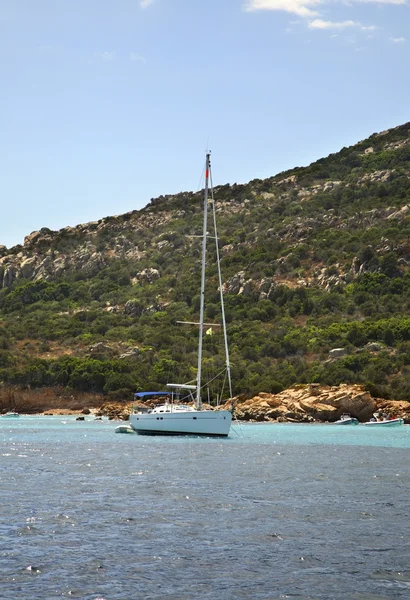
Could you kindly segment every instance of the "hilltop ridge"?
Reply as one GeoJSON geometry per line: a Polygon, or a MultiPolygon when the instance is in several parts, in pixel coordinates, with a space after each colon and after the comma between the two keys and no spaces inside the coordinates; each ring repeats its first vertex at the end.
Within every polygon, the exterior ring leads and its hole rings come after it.
{"type": "MultiPolygon", "coordinates": [[[[297,167],[263,180],[255,179],[246,184],[220,185],[215,188],[217,207],[226,219],[234,215],[249,215],[256,206],[271,212],[272,222],[277,221],[281,227],[276,233],[282,241],[296,242],[313,228],[327,227],[340,229],[367,227],[381,220],[403,219],[410,209],[402,196],[407,186],[391,205],[375,199],[391,196],[391,192],[409,177],[410,135],[410,122],[371,136],[355,145],[316,161],[307,167],[297,167]],[[362,190],[360,206],[356,206],[357,187],[362,190]],[[309,204],[311,217],[304,215],[303,206],[309,204]],[[292,219],[278,219],[281,212],[292,219]],[[355,206],[359,212],[351,210],[355,206]]],[[[141,232],[145,241],[148,230],[156,229],[159,233],[174,221],[198,214],[201,209],[201,195],[192,191],[152,198],[148,205],[142,209],[55,231],[45,228],[33,232],[25,237],[23,246],[16,246],[10,249],[0,245],[0,286],[9,287],[15,279],[52,279],[71,269],[84,269],[90,276],[114,260],[122,259],[141,260],[148,253],[138,249],[141,232]]]]}

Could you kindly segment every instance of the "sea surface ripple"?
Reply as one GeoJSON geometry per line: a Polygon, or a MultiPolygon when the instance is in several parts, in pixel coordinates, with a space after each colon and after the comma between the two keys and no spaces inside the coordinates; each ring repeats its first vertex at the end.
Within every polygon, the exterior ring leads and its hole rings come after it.
{"type": "Polygon", "coordinates": [[[408,600],[410,596],[409,450],[410,427],[374,430],[361,426],[267,424],[236,426],[227,440],[194,438],[156,437],[114,434],[116,422],[88,420],[81,422],[72,417],[23,417],[0,421],[0,600],[52,600],[64,598],[87,600],[160,600],[229,600],[233,599],[290,600],[408,600]]]}

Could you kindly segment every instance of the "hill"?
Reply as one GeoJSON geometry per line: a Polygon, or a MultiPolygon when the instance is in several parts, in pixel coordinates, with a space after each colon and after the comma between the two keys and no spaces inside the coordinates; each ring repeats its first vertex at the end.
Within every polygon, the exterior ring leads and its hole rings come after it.
{"type": "MultiPolygon", "coordinates": [[[[410,400],[410,123],[377,134],[303,168],[296,168],[264,180],[255,179],[244,185],[226,184],[215,189],[234,386],[234,394],[276,393],[296,383],[363,384],[376,397],[410,400]]],[[[201,231],[201,193],[185,192],[153,199],[145,209],[54,232],[44,228],[25,237],[24,245],[9,249],[0,245],[0,380],[6,385],[36,388],[60,386],[81,392],[102,393],[114,398],[128,399],[134,390],[163,388],[171,376],[186,381],[195,377],[196,331],[176,326],[176,320],[197,320],[199,305],[199,271],[200,241],[192,235],[201,231]]],[[[211,284],[206,318],[213,321],[217,310],[215,254],[211,252],[208,264],[211,284]]],[[[222,360],[212,352],[220,336],[206,336],[205,360],[209,373],[218,372],[222,360]]]]}

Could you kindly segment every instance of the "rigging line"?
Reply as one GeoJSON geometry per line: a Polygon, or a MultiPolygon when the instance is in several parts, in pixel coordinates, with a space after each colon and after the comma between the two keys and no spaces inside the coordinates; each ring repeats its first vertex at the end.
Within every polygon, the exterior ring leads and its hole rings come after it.
{"type": "Polygon", "coordinates": [[[202,183],[204,179],[205,171],[206,166],[203,166],[201,175],[199,179],[198,184],[196,189],[197,193],[202,189],[202,183]]]}
{"type": "Polygon", "coordinates": [[[224,338],[226,362],[226,367],[228,379],[229,390],[230,398],[232,398],[232,386],[229,351],[226,327],[226,320],[225,315],[223,295],[222,278],[220,264],[219,242],[218,238],[214,194],[212,174],[212,168],[210,168],[210,186],[212,206],[215,240],[219,284],[221,308],[224,338]]]}
{"type": "Polygon", "coordinates": [[[203,226],[202,254],[201,261],[201,282],[200,305],[200,319],[198,353],[197,380],[197,392],[196,405],[198,410],[201,410],[201,386],[202,364],[203,342],[204,327],[203,325],[204,321],[205,279],[206,261],[207,239],[206,234],[207,230],[208,208],[209,181],[210,161],[210,154],[206,154],[205,181],[204,195],[203,226]]]}
{"type": "MultiPolygon", "coordinates": [[[[203,165],[202,171],[200,176],[198,182],[196,189],[196,193],[199,193],[203,187],[202,183],[204,182],[205,176],[206,165],[203,165]]],[[[195,210],[194,212],[190,217],[190,224],[191,226],[193,222],[195,217],[195,210]]],[[[203,237],[202,236],[186,235],[184,236],[188,238],[197,237],[203,237]]]]}
{"type": "MultiPolygon", "coordinates": [[[[204,181],[205,175],[205,171],[206,167],[204,164],[196,189],[196,193],[198,194],[201,190],[203,188],[202,183],[204,181]]],[[[194,230],[193,225],[194,221],[195,221],[196,212],[194,209],[194,211],[190,213],[189,221],[189,225],[190,229],[194,230]]],[[[201,237],[203,235],[199,236],[189,235],[185,235],[186,238],[201,237]]]]}
{"type": "Polygon", "coordinates": [[[223,378],[221,389],[221,396],[220,398],[222,404],[222,399],[225,387],[226,380],[227,374],[227,372],[225,368],[224,380],[223,378]]]}
{"type": "Polygon", "coordinates": [[[242,425],[239,421],[235,415],[234,417],[236,422],[235,425],[237,425],[239,429],[240,433],[239,433],[233,426],[232,429],[237,436],[242,438],[245,437],[244,434],[242,427],[242,425]]]}
{"type": "Polygon", "coordinates": [[[209,380],[200,387],[203,387],[210,384],[218,378],[225,372],[226,372],[226,368],[223,369],[223,370],[216,374],[213,378],[209,380]]]}
{"type": "Polygon", "coordinates": [[[239,435],[239,433],[234,430],[236,434],[240,437],[245,437],[242,426],[242,424],[238,419],[235,413],[235,407],[233,406],[232,418],[235,419],[236,424],[237,424],[241,435],[239,435]]]}
{"type": "Polygon", "coordinates": [[[190,380],[187,382],[185,382],[179,385],[195,385],[196,381],[195,378],[194,380],[190,380]]]}

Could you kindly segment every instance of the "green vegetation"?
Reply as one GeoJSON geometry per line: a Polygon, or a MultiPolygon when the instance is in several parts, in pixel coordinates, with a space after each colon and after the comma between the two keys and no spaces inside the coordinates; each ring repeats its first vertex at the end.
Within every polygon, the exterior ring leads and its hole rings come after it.
{"type": "MultiPolygon", "coordinates": [[[[404,210],[400,216],[394,215],[410,202],[410,124],[361,142],[304,168],[298,168],[263,181],[257,179],[245,185],[224,185],[216,188],[220,242],[224,280],[229,283],[225,296],[235,394],[279,391],[295,383],[318,382],[331,385],[346,382],[364,383],[375,396],[410,400],[410,218],[404,210]],[[328,353],[334,348],[346,349],[338,359],[328,353]]],[[[85,240],[100,259],[86,269],[68,268],[57,276],[34,280],[18,279],[0,291],[0,382],[25,387],[63,386],[83,392],[101,393],[117,398],[130,398],[134,390],[162,388],[170,379],[187,381],[195,378],[197,330],[175,325],[178,320],[198,320],[200,241],[190,235],[201,230],[201,194],[185,193],[153,200],[143,211],[104,220],[104,224],[90,226],[87,234],[42,231],[45,237],[30,252],[52,257],[62,253],[72,256],[85,240]],[[116,251],[120,240],[125,250],[136,249],[139,256],[116,251]]],[[[204,370],[211,377],[222,369],[220,332],[205,338],[204,370]]],[[[210,249],[206,320],[218,320],[216,253],[210,249]]],[[[12,258],[24,250],[19,246],[8,251],[12,258]]]]}

